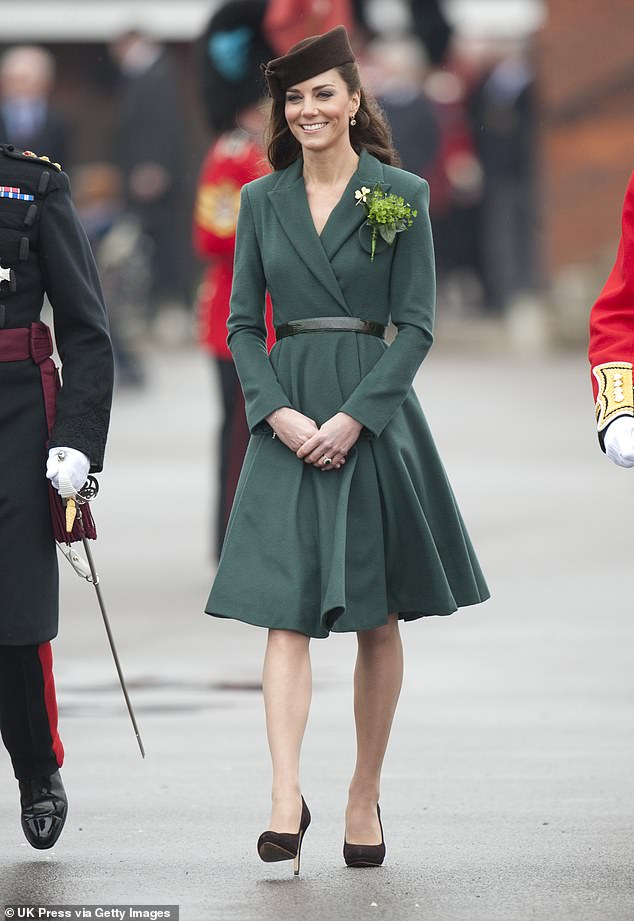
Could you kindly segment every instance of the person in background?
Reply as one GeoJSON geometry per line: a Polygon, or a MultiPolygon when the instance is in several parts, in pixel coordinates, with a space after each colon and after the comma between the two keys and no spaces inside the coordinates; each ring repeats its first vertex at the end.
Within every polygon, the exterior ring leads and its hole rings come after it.
{"type": "Polygon", "coordinates": [[[291,45],[308,36],[324,32],[340,24],[345,26],[352,33],[355,25],[355,13],[360,12],[358,3],[356,11],[351,0],[287,0],[269,0],[263,24],[264,33],[274,52],[281,54],[291,45]]]}
{"type": "Polygon", "coordinates": [[[144,235],[138,218],[124,209],[121,175],[115,166],[105,163],[89,163],[75,169],[73,173],[74,201],[94,254],[109,314],[110,329],[114,355],[117,387],[138,388],[144,386],[145,374],[137,344],[145,331],[150,284],[151,243],[144,235]]]}
{"type": "Polygon", "coordinates": [[[494,315],[503,315],[517,296],[533,292],[537,289],[539,274],[537,239],[539,214],[538,203],[537,118],[534,71],[527,42],[514,40],[483,49],[481,61],[482,70],[479,82],[472,90],[468,105],[476,149],[484,177],[482,204],[480,210],[479,233],[482,243],[482,261],[487,309],[494,315]]]}
{"type": "Polygon", "coordinates": [[[430,63],[434,66],[441,66],[445,61],[451,41],[453,29],[445,12],[443,0],[409,0],[409,4],[414,33],[422,42],[426,50],[430,63]]]}
{"type": "Polygon", "coordinates": [[[122,35],[109,47],[122,75],[114,155],[116,164],[123,174],[125,207],[139,218],[143,231],[153,244],[150,302],[152,318],[165,307],[183,308],[187,301],[187,289],[183,243],[182,135],[177,73],[172,60],[164,46],[145,35],[133,30],[122,35]]]}
{"type": "Polygon", "coordinates": [[[439,129],[439,147],[438,156],[426,175],[431,189],[430,212],[434,237],[436,265],[438,276],[438,303],[446,316],[448,312],[460,316],[482,311],[484,285],[479,242],[478,225],[483,189],[483,173],[476,151],[467,112],[468,84],[461,72],[461,63],[453,51],[444,66],[434,69],[425,80],[425,94],[433,106],[439,129]]]}
{"type": "Polygon", "coordinates": [[[438,121],[433,107],[423,91],[423,85],[427,70],[424,48],[418,39],[404,37],[396,39],[375,41],[369,46],[368,55],[372,63],[373,82],[369,85],[373,90],[390,123],[394,145],[400,156],[402,168],[426,178],[438,155],[440,142],[438,121]]]}
{"type": "Polygon", "coordinates": [[[621,236],[613,269],[592,309],[590,319],[589,358],[592,370],[592,380],[600,445],[611,461],[619,466],[628,468],[634,466],[634,400],[632,371],[634,358],[634,172],[628,184],[622,212],[621,236]]]}
{"type": "MultiPolygon", "coordinates": [[[[270,59],[272,52],[262,33],[262,23],[267,4],[258,0],[236,0],[221,7],[211,18],[202,41],[202,82],[205,108],[214,139],[203,164],[198,185],[193,222],[193,244],[196,252],[207,264],[197,300],[198,332],[200,344],[210,353],[220,387],[222,402],[222,417],[220,437],[219,491],[215,530],[216,552],[219,556],[249,436],[241,388],[227,343],[227,322],[232,281],[236,230],[241,188],[246,183],[270,171],[263,145],[263,132],[269,115],[263,107],[264,85],[259,62],[270,59]]],[[[273,338],[270,323],[269,346],[273,338]]]]}
{"type": "Polygon", "coordinates": [[[63,120],[51,104],[50,98],[55,76],[55,63],[51,52],[36,46],[15,46],[5,52],[0,60],[0,140],[11,143],[21,149],[36,151],[45,150],[53,162],[67,163],[67,129],[63,120]]]}

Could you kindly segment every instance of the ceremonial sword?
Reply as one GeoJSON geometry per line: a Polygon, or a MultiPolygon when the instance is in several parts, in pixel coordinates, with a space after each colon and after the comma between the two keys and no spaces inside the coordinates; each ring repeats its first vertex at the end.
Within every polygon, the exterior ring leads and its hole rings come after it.
{"type": "Polygon", "coordinates": [[[59,478],[59,491],[65,503],[66,509],[66,532],[71,533],[76,517],[79,521],[82,543],[86,554],[87,562],[69,545],[65,547],[58,543],[58,547],[78,575],[93,584],[114,662],[122,691],[142,757],[145,758],[145,751],[127,688],[105,606],[98,575],[91,550],[83,528],[81,506],[96,497],[99,489],[99,484],[94,476],[89,476],[81,489],[76,492],[63,465],[65,454],[61,450],[57,455],[60,462],[59,478]]]}

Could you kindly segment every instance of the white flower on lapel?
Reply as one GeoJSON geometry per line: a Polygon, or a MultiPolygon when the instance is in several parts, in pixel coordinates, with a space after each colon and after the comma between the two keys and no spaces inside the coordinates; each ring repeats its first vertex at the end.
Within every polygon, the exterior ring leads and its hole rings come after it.
{"type": "Polygon", "coordinates": [[[371,190],[363,185],[361,190],[356,190],[355,193],[356,204],[359,204],[361,202],[365,203],[367,199],[367,195],[369,194],[371,190]]]}

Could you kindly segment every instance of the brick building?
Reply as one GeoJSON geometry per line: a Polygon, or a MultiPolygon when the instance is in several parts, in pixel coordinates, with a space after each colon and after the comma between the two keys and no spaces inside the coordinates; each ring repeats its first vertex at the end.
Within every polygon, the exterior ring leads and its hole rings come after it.
{"type": "Polygon", "coordinates": [[[546,230],[545,253],[547,274],[553,280],[570,266],[596,266],[598,274],[605,271],[605,263],[613,260],[618,237],[620,209],[628,179],[634,166],[634,2],[627,0],[553,0],[540,39],[540,84],[543,132],[543,163],[546,230]]]}

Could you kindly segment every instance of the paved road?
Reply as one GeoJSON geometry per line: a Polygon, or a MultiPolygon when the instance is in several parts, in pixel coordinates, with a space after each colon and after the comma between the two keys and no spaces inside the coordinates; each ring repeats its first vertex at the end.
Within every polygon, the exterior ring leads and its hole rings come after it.
{"type": "Polygon", "coordinates": [[[64,621],[56,658],[71,814],[64,835],[53,852],[34,852],[23,841],[17,820],[16,788],[5,753],[0,754],[0,902],[179,904],[186,921],[275,921],[367,918],[440,921],[629,921],[633,916],[633,615],[630,585],[633,474],[609,466],[596,447],[587,371],[582,357],[566,354],[531,360],[493,354],[479,358],[442,349],[441,342],[416,383],[493,590],[490,603],[446,618],[404,625],[407,676],[385,771],[382,804],[389,857],[381,870],[347,871],[341,859],[342,815],[353,756],[350,682],[355,641],[346,635],[314,642],[315,695],[304,755],[304,789],[315,818],[305,841],[301,877],[293,880],[289,866],[258,862],[254,844],[268,817],[269,770],[258,685],[265,632],[244,625],[205,618],[201,613],[213,572],[209,558],[210,446],[217,424],[206,362],[195,352],[164,353],[152,363],[152,388],[140,395],[120,394],[116,404],[108,462],[95,512],[100,526],[98,564],[149,755],[142,763],[121,705],[90,588],[63,568],[64,621]]]}

